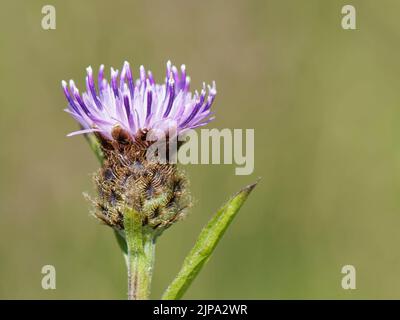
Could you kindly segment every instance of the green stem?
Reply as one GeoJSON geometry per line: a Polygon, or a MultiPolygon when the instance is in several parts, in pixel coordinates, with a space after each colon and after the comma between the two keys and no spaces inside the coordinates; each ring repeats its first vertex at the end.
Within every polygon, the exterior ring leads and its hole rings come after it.
{"type": "Polygon", "coordinates": [[[154,233],[149,229],[142,226],[142,221],[140,215],[134,210],[127,210],[124,215],[124,224],[128,255],[127,259],[128,275],[128,300],[144,300],[149,299],[152,274],[154,261],[155,241],[154,233]]]}
{"type": "MultiPolygon", "coordinates": [[[[118,231],[114,231],[119,245],[124,255],[128,271],[128,299],[133,300],[139,300],[148,299],[150,294],[150,288],[153,270],[155,247],[155,233],[150,229],[144,228],[139,214],[133,210],[127,210],[124,216],[124,222],[125,236],[118,231]]],[[[86,140],[102,166],[105,158],[99,142],[95,135],[91,134],[85,134],[86,140]]]]}

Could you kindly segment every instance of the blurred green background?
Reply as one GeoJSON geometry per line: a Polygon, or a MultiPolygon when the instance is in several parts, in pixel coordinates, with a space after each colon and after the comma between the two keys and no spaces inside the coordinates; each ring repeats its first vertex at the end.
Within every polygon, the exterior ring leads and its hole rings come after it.
{"type": "Polygon", "coordinates": [[[170,229],[159,239],[152,297],[157,299],[173,278],[204,224],[226,199],[241,187],[262,177],[261,181],[218,246],[213,256],[185,296],[192,299],[371,298],[400,298],[400,130],[400,58],[400,1],[351,0],[357,11],[357,30],[342,30],[341,9],[348,1],[287,0],[259,1],[21,1],[1,0],[0,17],[0,298],[69,299],[125,299],[126,277],[124,262],[111,230],[89,216],[89,206],[81,192],[94,193],[90,174],[98,168],[98,163],[82,137],[65,138],[66,134],[76,129],[76,123],[62,110],[66,105],[59,82],[73,78],[81,89],[84,84],[85,68],[90,65],[97,69],[101,63],[120,68],[124,60],[129,60],[137,75],[140,63],[152,70],[159,82],[164,78],[165,63],[169,58],[177,65],[185,63],[192,78],[193,88],[199,88],[202,81],[217,81],[218,94],[214,107],[218,117],[209,128],[255,128],[255,170],[252,176],[234,176],[234,165],[186,165],[196,203],[188,218],[170,229]],[[55,265],[57,272],[57,290],[41,289],[41,267],[47,264],[55,265]],[[355,265],[357,272],[357,290],[341,289],[341,267],[347,264],[355,265]],[[46,31],[41,28],[41,7],[50,3],[56,7],[57,29],[46,31]]]}

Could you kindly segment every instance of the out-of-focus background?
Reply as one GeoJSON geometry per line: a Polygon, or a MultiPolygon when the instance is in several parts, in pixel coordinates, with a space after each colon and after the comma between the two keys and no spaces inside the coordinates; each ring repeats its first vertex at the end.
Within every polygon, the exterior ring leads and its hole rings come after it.
{"type": "Polygon", "coordinates": [[[0,298],[69,299],[125,299],[126,275],[124,262],[111,230],[89,216],[89,206],[81,192],[94,193],[90,175],[98,168],[98,163],[82,137],[65,138],[77,125],[63,110],[66,105],[59,82],[73,78],[82,89],[87,65],[97,69],[100,64],[120,68],[125,60],[129,60],[137,75],[140,63],[152,70],[159,82],[163,80],[166,60],[170,59],[177,65],[186,63],[194,88],[200,88],[202,81],[217,81],[218,95],[214,105],[217,117],[209,128],[255,128],[255,172],[250,176],[235,176],[234,165],[192,165],[185,168],[191,178],[191,190],[197,201],[188,218],[170,229],[159,239],[152,296],[157,299],[175,275],[201,228],[220,205],[241,187],[262,177],[261,182],[242,209],[206,266],[184,297],[194,299],[367,298],[400,298],[400,78],[400,3],[396,1],[351,0],[357,11],[357,30],[342,30],[341,23],[343,1],[292,0],[256,1],[54,1],[1,1],[0,21],[0,298]],[[341,289],[341,267],[348,264],[355,265],[357,272],[357,290],[341,289]],[[42,290],[41,267],[48,264],[56,266],[57,290],[42,290]],[[42,7],[48,3],[56,7],[56,30],[41,29],[42,7]]]}

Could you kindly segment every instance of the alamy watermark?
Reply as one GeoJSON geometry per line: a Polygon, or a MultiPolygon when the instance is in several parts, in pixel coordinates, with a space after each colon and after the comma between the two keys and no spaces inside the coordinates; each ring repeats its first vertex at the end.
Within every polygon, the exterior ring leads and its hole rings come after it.
{"type": "Polygon", "coordinates": [[[342,279],[341,284],[342,288],[346,290],[352,289],[352,290],[356,289],[356,270],[354,266],[352,265],[346,265],[342,267],[341,272],[342,274],[346,274],[345,275],[342,279]]]}
{"type": "Polygon", "coordinates": [[[52,5],[44,5],[41,10],[41,11],[44,16],[43,16],[41,21],[41,25],[44,30],[52,30],[56,29],[56,10],[54,6],[52,5]]]}
{"type": "Polygon", "coordinates": [[[146,140],[155,142],[147,149],[146,156],[147,160],[161,163],[200,164],[236,164],[235,175],[249,175],[253,173],[254,169],[254,129],[202,129],[197,131],[190,129],[177,134],[178,131],[176,126],[169,126],[168,130],[153,129],[147,132],[146,136],[146,140]]]}
{"type": "Polygon", "coordinates": [[[342,28],[346,30],[355,30],[356,28],[356,10],[354,6],[352,5],[344,5],[341,10],[341,12],[344,16],[342,17],[341,24],[342,28]]]}
{"type": "Polygon", "coordinates": [[[56,271],[54,266],[52,265],[46,265],[42,267],[41,272],[44,276],[42,278],[41,285],[44,290],[55,289],[56,289],[56,271]]]}

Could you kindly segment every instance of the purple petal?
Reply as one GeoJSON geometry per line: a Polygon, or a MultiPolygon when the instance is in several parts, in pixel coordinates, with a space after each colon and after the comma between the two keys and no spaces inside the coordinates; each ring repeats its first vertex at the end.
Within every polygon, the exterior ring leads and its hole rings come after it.
{"type": "Polygon", "coordinates": [[[169,89],[169,96],[167,108],[164,114],[164,118],[168,116],[171,110],[172,106],[175,96],[175,89],[174,80],[171,78],[169,82],[170,82],[169,89]]]}
{"type": "Polygon", "coordinates": [[[80,114],[79,109],[73,100],[69,92],[67,85],[67,84],[63,79],[62,84],[63,90],[65,97],[66,97],[69,104],[72,108],[78,114],[80,114]]]}
{"type": "Polygon", "coordinates": [[[128,85],[129,89],[132,101],[133,101],[134,95],[134,88],[133,79],[130,67],[128,62],[125,61],[126,79],[127,77],[128,85]]]}
{"type": "Polygon", "coordinates": [[[81,134],[97,132],[99,132],[102,130],[92,128],[91,129],[87,129],[75,131],[68,134],[66,135],[69,137],[81,134]]]}
{"type": "Polygon", "coordinates": [[[119,71],[112,68],[111,69],[111,84],[115,97],[117,97],[119,96],[118,92],[118,88],[117,81],[118,73],[119,71]]]}

